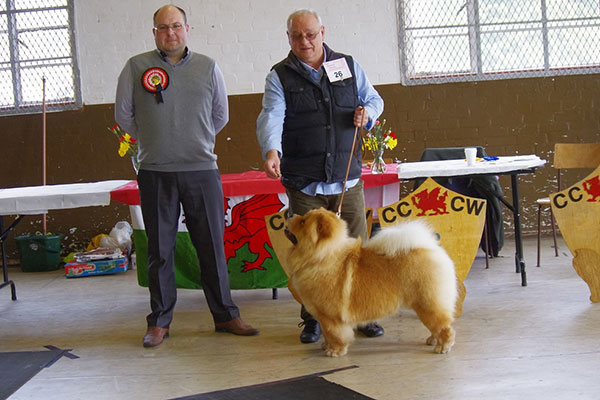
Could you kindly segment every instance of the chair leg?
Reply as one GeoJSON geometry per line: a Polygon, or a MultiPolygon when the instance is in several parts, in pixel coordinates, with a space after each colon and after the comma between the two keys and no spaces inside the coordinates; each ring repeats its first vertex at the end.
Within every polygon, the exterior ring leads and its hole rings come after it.
{"type": "Polygon", "coordinates": [[[541,205],[538,204],[537,219],[537,267],[540,267],[541,245],[541,205]]]}
{"type": "Polygon", "coordinates": [[[488,254],[489,252],[489,258],[493,258],[496,257],[493,252],[492,234],[488,229],[487,247],[489,249],[488,254]]]}
{"type": "Polygon", "coordinates": [[[555,253],[555,257],[557,257],[559,256],[557,244],[556,231],[555,224],[553,216],[552,209],[550,208],[551,225],[552,229],[554,245],[555,253]]]}
{"type": "Polygon", "coordinates": [[[489,248],[488,231],[487,217],[484,223],[484,234],[485,248],[484,250],[486,258],[485,257],[486,265],[486,269],[490,268],[489,267],[489,252],[490,246],[489,248]]]}

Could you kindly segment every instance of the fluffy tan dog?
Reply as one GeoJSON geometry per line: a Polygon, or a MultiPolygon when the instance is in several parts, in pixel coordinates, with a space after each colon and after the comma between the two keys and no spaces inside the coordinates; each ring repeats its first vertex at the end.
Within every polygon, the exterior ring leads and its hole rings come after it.
{"type": "Polygon", "coordinates": [[[448,353],[454,344],[455,332],[451,326],[457,297],[457,288],[454,264],[437,240],[429,226],[419,220],[415,220],[382,230],[362,248],[360,239],[355,239],[348,236],[346,223],[330,211],[320,209],[309,212],[303,216],[297,215],[290,220],[286,232],[287,237],[293,244],[287,258],[287,268],[290,275],[290,288],[321,325],[325,341],[323,347],[328,356],[344,356],[354,336],[353,327],[362,322],[372,321],[396,313],[400,307],[412,308],[432,334],[427,340],[427,345],[435,345],[435,353],[448,353]]]}

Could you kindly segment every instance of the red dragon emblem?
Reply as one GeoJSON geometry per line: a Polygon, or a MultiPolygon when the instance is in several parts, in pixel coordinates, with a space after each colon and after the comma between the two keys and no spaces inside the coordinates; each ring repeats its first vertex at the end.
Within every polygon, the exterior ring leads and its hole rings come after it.
{"type": "MultiPolygon", "coordinates": [[[[263,262],[272,257],[266,247],[272,247],[270,241],[265,223],[265,216],[279,212],[284,205],[280,200],[276,194],[263,194],[256,195],[247,200],[237,204],[233,208],[231,214],[231,224],[225,227],[224,242],[226,260],[235,257],[238,250],[248,244],[250,253],[258,256],[255,261],[244,261],[242,265],[242,272],[247,272],[254,269],[265,270],[262,266],[263,262]]],[[[225,199],[225,204],[227,209],[227,199],[225,199]]]]}
{"type": "Polygon", "coordinates": [[[448,195],[447,189],[441,196],[440,194],[441,187],[437,187],[429,192],[425,189],[420,192],[415,194],[411,199],[415,207],[419,208],[422,211],[416,216],[425,216],[429,210],[433,212],[427,215],[440,215],[449,213],[446,208],[446,203],[445,201],[448,195]]]}
{"type": "Polygon", "coordinates": [[[591,197],[586,201],[591,202],[595,202],[600,196],[600,175],[597,175],[583,182],[583,188],[591,197]]]}

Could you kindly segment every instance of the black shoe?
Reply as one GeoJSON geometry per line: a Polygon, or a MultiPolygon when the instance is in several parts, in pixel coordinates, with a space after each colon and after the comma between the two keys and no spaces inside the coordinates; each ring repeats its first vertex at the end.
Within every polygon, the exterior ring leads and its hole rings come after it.
{"type": "Polygon", "coordinates": [[[376,337],[381,336],[385,333],[383,327],[378,324],[374,322],[372,322],[362,326],[358,326],[357,330],[367,337],[376,337]]]}
{"type": "Polygon", "coordinates": [[[300,335],[300,341],[303,343],[313,343],[318,341],[321,335],[321,331],[320,326],[317,320],[313,319],[309,319],[302,322],[297,326],[301,327],[304,326],[304,328],[300,335]]]}

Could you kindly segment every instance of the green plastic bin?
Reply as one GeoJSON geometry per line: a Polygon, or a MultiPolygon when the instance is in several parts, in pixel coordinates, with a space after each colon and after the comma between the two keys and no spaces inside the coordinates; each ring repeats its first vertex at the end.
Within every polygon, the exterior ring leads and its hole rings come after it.
{"type": "Polygon", "coordinates": [[[62,234],[56,234],[54,235],[22,235],[15,238],[20,255],[20,263],[22,271],[27,272],[39,272],[55,270],[59,268],[61,261],[60,255],[62,234]]]}

